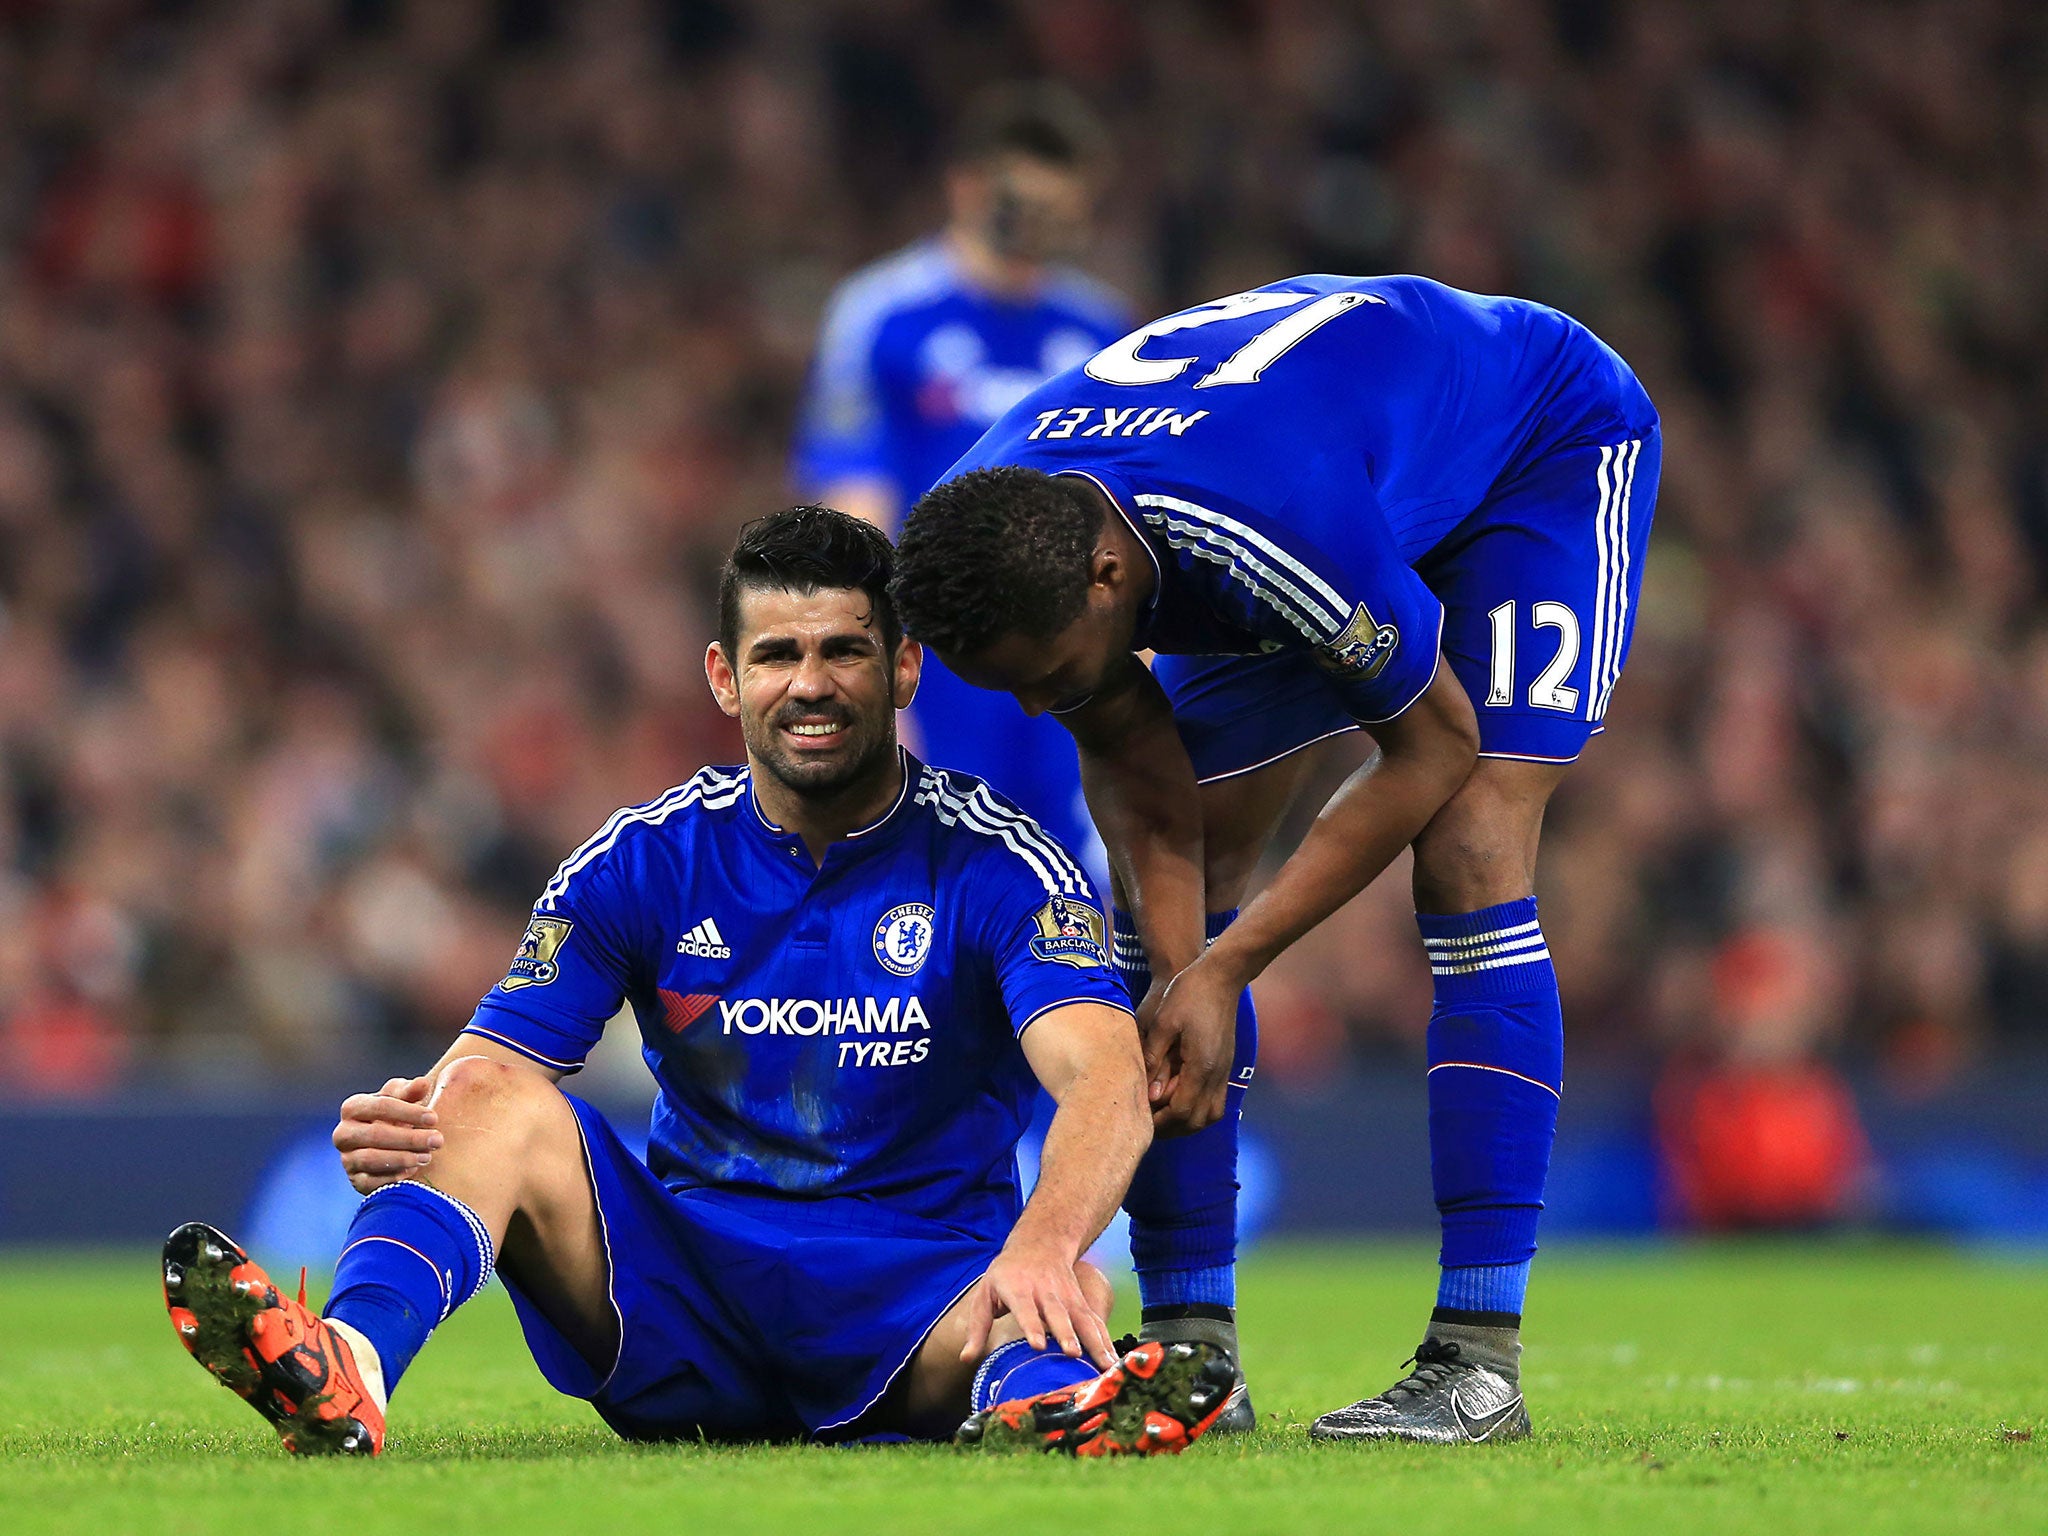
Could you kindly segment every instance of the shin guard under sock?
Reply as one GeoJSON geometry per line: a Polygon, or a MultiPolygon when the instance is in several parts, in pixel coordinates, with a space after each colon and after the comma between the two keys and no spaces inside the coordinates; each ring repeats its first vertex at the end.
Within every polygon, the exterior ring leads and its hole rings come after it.
{"type": "Polygon", "coordinates": [[[1417,915],[1434,976],[1435,1004],[1428,1032],[1430,1127],[1433,1182],[1443,1230],[1439,1307],[1457,1312],[1520,1315],[1561,1095],[1563,1036],[1557,981],[1531,897],[1457,916],[1417,915]]]}
{"type": "Polygon", "coordinates": [[[495,1266],[492,1239],[480,1218],[462,1201],[415,1180],[380,1188],[363,1201],[349,1229],[348,1240],[337,1260],[334,1283],[324,1315],[345,1323],[368,1339],[378,1354],[387,1392],[392,1390],[437,1323],[483,1288],[495,1266]]]}
{"type": "MultiPolygon", "coordinates": [[[[1155,1142],[1141,1162],[1123,1205],[1130,1217],[1131,1247],[1143,1307],[1148,1317],[1156,1309],[1194,1305],[1226,1309],[1234,1306],[1238,1138],[1244,1093],[1252,1075],[1257,1051],[1257,1018],[1248,988],[1239,998],[1234,1057],[1226,1111],[1221,1120],[1193,1135],[1155,1142]]],[[[1151,975],[1131,917],[1120,910],[1114,914],[1114,963],[1136,1005],[1151,985],[1151,975]]],[[[1207,936],[1213,941],[1237,915],[1235,910],[1208,915],[1207,936]]]]}

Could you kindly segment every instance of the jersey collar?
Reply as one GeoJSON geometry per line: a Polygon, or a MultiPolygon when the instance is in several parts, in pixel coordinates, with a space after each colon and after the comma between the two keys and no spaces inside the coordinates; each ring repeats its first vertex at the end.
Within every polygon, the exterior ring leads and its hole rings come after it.
{"type": "Polygon", "coordinates": [[[1165,569],[1142,525],[1132,514],[1127,506],[1128,493],[1120,480],[1102,471],[1079,469],[1067,469],[1056,472],[1061,476],[1071,476],[1087,480],[1103,493],[1144,550],[1153,570],[1154,584],[1133,636],[1133,650],[1145,649],[1145,637],[1150,633],[1165,585],[1165,569]]]}
{"type": "MultiPolygon", "coordinates": [[[[875,820],[846,834],[831,846],[870,837],[893,824],[909,801],[912,786],[922,769],[922,765],[899,744],[899,765],[902,777],[898,795],[888,808],[875,820]]],[[[766,816],[756,796],[753,775],[749,772],[746,798],[756,827],[779,841],[793,841],[796,836],[766,816]]]]}

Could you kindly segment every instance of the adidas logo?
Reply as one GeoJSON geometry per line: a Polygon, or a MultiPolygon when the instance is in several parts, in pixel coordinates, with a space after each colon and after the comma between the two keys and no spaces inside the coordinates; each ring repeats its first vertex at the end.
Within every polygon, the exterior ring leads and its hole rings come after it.
{"type": "Polygon", "coordinates": [[[731,958],[731,948],[727,945],[714,920],[708,917],[691,929],[687,935],[676,944],[677,953],[704,959],[726,960],[731,958]]]}

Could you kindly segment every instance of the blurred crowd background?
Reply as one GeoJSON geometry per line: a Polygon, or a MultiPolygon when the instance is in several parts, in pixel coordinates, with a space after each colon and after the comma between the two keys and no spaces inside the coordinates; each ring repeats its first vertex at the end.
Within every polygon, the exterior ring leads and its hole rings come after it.
{"type": "MultiPolygon", "coordinates": [[[[788,441],[822,305],[839,278],[937,223],[942,136],[977,87],[1020,75],[1064,79],[1104,115],[1118,155],[1089,266],[1150,315],[1303,270],[1407,271],[1554,303],[1591,324],[1636,366],[1664,415],[1668,462],[1634,652],[1609,723],[1555,804],[1540,887],[1577,1061],[1665,1062],[1665,1113],[1679,1135],[1704,1082],[1775,1084],[1827,1120],[1835,1060],[1920,1092],[2048,1037],[2048,10],[2028,0],[1467,0],[1366,7],[1327,0],[187,0],[0,0],[0,1077],[9,1093],[58,1095],[393,1068],[431,1058],[501,968],[552,865],[606,815],[739,750],[701,682],[712,572],[738,521],[785,502],[788,441]]],[[[1390,878],[1291,955],[1264,984],[1264,1079],[1318,1081],[1360,1055],[1418,1058],[1430,994],[1403,882],[1390,878]]]]}

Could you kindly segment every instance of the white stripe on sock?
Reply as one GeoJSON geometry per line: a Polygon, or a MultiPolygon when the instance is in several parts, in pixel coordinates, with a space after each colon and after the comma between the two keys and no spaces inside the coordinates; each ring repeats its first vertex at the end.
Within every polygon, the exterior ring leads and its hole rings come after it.
{"type": "Polygon", "coordinates": [[[1533,919],[1523,923],[1461,937],[1425,937],[1424,942],[1432,954],[1454,952],[1507,939],[1513,936],[1532,933],[1540,928],[1540,920],[1533,919]]]}
{"type": "Polygon", "coordinates": [[[1467,964],[1432,966],[1432,974],[1438,976],[1459,975],[1541,961],[1549,961],[1551,957],[1546,947],[1531,953],[1520,953],[1499,958],[1467,964]]]}

